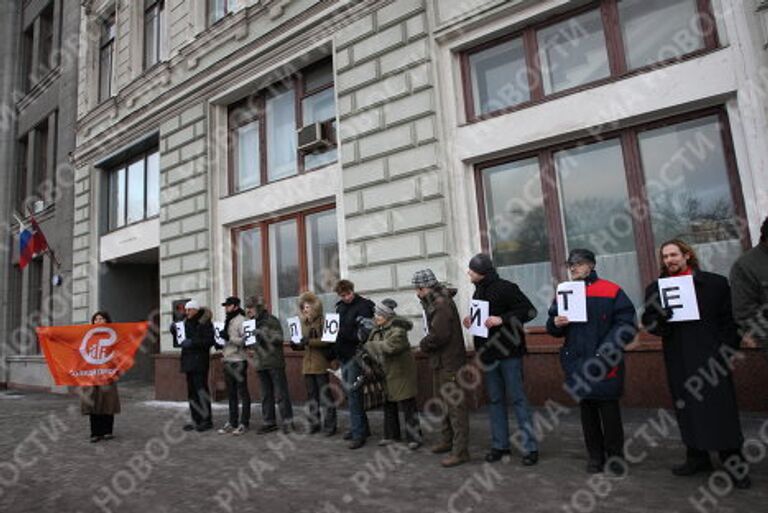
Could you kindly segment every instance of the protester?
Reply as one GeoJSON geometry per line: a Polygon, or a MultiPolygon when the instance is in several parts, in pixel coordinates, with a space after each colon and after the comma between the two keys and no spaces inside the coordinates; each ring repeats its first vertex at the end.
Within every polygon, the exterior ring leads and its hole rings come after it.
{"type": "Polygon", "coordinates": [[[241,301],[238,297],[230,296],[222,304],[226,313],[224,327],[219,336],[225,341],[222,360],[229,405],[229,419],[222,428],[218,429],[219,434],[232,434],[237,436],[245,433],[249,427],[251,408],[251,400],[247,382],[247,356],[245,348],[245,336],[243,325],[245,318],[245,312],[240,308],[241,301]],[[243,404],[240,414],[238,410],[240,400],[243,404]]]}
{"type": "Polygon", "coordinates": [[[661,277],[676,277],[692,275],[700,319],[674,323],[674,309],[661,304],[658,282],[651,283],[646,290],[645,312],[642,317],[643,326],[651,333],[661,336],[669,386],[683,442],[687,448],[685,463],[672,468],[673,475],[686,476],[713,469],[708,451],[717,451],[731,476],[735,487],[743,489],[752,486],[747,472],[736,473],[731,470],[742,463],[741,449],[744,439],[742,433],[731,371],[730,362],[738,347],[739,338],[732,314],[730,288],[726,277],[700,270],[694,249],[681,240],[673,239],[660,246],[661,277]],[[715,382],[700,379],[699,372],[710,373],[712,368],[718,368],[715,382]]]}
{"type": "Polygon", "coordinates": [[[585,281],[587,322],[572,322],[565,316],[558,314],[557,300],[551,305],[546,327],[549,334],[555,337],[566,337],[560,352],[560,359],[566,380],[565,388],[579,401],[583,434],[588,454],[587,473],[605,472],[619,476],[624,474],[624,434],[619,401],[623,393],[625,374],[624,347],[633,340],[637,332],[635,307],[624,291],[615,283],[599,278],[595,270],[596,260],[594,253],[586,249],[575,249],[570,252],[567,262],[572,281],[585,281]]]}
{"type": "MultiPolygon", "coordinates": [[[[193,424],[186,424],[183,429],[187,431],[195,430],[200,432],[212,429],[211,398],[208,385],[208,378],[210,359],[210,350],[214,343],[214,329],[211,321],[213,313],[207,308],[201,307],[197,300],[192,299],[185,304],[185,317],[184,324],[185,338],[179,341],[181,348],[181,372],[186,373],[189,408],[193,424]]],[[[176,337],[175,325],[171,324],[172,334],[176,337]]]]}
{"type": "Polygon", "coordinates": [[[256,331],[255,335],[257,342],[253,349],[253,360],[261,385],[262,407],[262,416],[263,424],[257,429],[257,434],[265,434],[278,429],[276,418],[276,404],[279,405],[282,431],[288,434],[293,427],[293,412],[285,369],[285,362],[283,350],[284,341],[282,327],[279,320],[269,313],[260,297],[251,297],[246,302],[246,314],[249,319],[255,319],[256,331]]]}
{"type": "Polygon", "coordinates": [[[307,389],[310,427],[310,434],[317,433],[322,429],[327,436],[333,436],[337,429],[337,420],[335,403],[330,386],[328,370],[329,366],[328,351],[331,344],[322,341],[324,321],[323,308],[319,298],[313,292],[304,292],[299,298],[298,302],[302,336],[300,344],[291,346],[296,350],[301,350],[305,351],[302,364],[302,371],[307,389]],[[322,423],[321,420],[321,406],[323,410],[322,423]]]}
{"type": "MultiPolygon", "coordinates": [[[[489,255],[480,252],[470,260],[467,273],[475,288],[473,299],[489,302],[489,316],[485,323],[488,333],[488,337],[474,336],[474,344],[481,366],[490,403],[491,447],[485,458],[487,462],[494,462],[511,453],[508,418],[508,403],[511,402],[522,438],[523,465],[534,465],[539,461],[538,445],[533,432],[530,409],[524,389],[522,356],[526,353],[524,324],[537,316],[537,310],[516,284],[500,278],[489,255]]],[[[471,328],[471,318],[467,316],[463,319],[464,328],[471,328]]]]}
{"type": "Polygon", "coordinates": [[[407,319],[397,316],[395,310],[397,303],[391,299],[385,299],[375,306],[374,327],[364,348],[383,366],[386,380],[386,399],[384,405],[384,437],[378,444],[384,446],[401,439],[398,407],[403,413],[405,421],[405,438],[411,451],[421,447],[421,434],[416,404],[417,382],[416,362],[411,350],[408,333],[413,327],[413,323],[407,319]]]}
{"type": "Polygon", "coordinates": [[[339,315],[339,331],[334,348],[334,355],[339,361],[341,365],[342,375],[349,410],[350,428],[344,435],[344,440],[350,440],[349,449],[357,449],[363,446],[370,433],[367,415],[364,408],[362,387],[354,386],[362,374],[361,364],[356,355],[356,351],[366,339],[360,337],[362,332],[361,325],[364,321],[372,318],[374,314],[374,302],[355,293],[354,284],[348,280],[340,280],[334,288],[340,300],[336,303],[336,311],[339,315]]]}
{"type": "Polygon", "coordinates": [[[458,382],[458,374],[466,362],[466,357],[461,320],[454,299],[456,290],[439,283],[431,269],[426,269],[415,272],[412,282],[425,313],[428,332],[420,342],[420,350],[428,355],[433,374],[433,389],[444,412],[441,425],[441,441],[431,449],[434,454],[452,453],[440,462],[445,467],[452,467],[469,461],[468,441],[469,433],[469,421],[466,394],[458,382]]]}
{"type": "MultiPolygon", "coordinates": [[[[113,430],[114,426],[114,415],[120,413],[121,405],[116,380],[108,384],[80,388],[81,414],[89,416],[90,424],[90,442],[94,443],[104,440],[110,440],[114,438],[113,430]]],[[[104,324],[113,322],[107,311],[97,311],[92,315],[91,324],[104,324]]]]}
{"type": "Polygon", "coordinates": [[[768,348],[768,216],[761,226],[759,243],[753,248],[740,257],[732,267],[730,275],[733,311],[734,317],[740,327],[740,331],[750,345],[761,344],[763,348],[768,348]]]}

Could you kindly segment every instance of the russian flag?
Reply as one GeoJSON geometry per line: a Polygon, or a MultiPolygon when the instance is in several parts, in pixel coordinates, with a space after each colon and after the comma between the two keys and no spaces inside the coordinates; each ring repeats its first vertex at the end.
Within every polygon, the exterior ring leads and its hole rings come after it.
{"type": "Polygon", "coordinates": [[[20,245],[19,269],[24,269],[29,263],[35,255],[48,250],[49,246],[46,238],[34,217],[30,217],[30,227],[26,227],[23,223],[20,222],[20,233],[19,235],[20,245]]]}

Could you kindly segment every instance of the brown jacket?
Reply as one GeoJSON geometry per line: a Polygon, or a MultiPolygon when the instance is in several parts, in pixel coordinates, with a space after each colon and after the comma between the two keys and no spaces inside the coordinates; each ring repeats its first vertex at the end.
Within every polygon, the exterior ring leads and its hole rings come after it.
{"type": "Polygon", "coordinates": [[[432,369],[440,369],[450,372],[457,372],[466,362],[466,356],[462,325],[458,310],[453,299],[457,291],[438,284],[421,302],[426,314],[429,333],[420,341],[420,350],[428,355],[432,369]]]}
{"type": "Polygon", "coordinates": [[[298,304],[300,313],[299,315],[301,322],[302,334],[305,344],[304,348],[305,352],[302,364],[302,374],[325,374],[330,365],[327,353],[332,344],[321,341],[324,324],[323,306],[320,300],[313,292],[305,292],[299,297],[298,304]],[[309,316],[305,317],[301,310],[301,304],[308,303],[312,305],[312,310],[309,316]]]}
{"type": "Polygon", "coordinates": [[[112,415],[120,413],[121,409],[120,401],[116,381],[109,384],[89,387],[81,387],[80,391],[81,405],[81,414],[86,415],[96,414],[99,415],[112,415]]]}

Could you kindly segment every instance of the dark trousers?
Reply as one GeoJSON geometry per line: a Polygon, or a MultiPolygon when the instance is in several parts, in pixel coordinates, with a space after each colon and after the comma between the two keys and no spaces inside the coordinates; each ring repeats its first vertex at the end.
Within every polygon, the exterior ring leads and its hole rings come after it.
{"type": "Polygon", "coordinates": [[[288,383],[284,367],[283,368],[267,369],[258,371],[261,386],[262,402],[262,414],[264,425],[276,425],[276,402],[279,406],[282,424],[291,422],[293,418],[293,414],[292,405],[288,390],[288,383]]]}
{"type": "MultiPolygon", "coordinates": [[[[687,446],[686,459],[691,462],[696,463],[711,462],[709,451],[688,447],[687,446]]],[[[737,448],[732,449],[723,449],[718,451],[719,458],[723,463],[734,456],[743,462],[743,456],[741,450],[737,448]]]]}
{"type": "Polygon", "coordinates": [[[620,409],[619,400],[582,400],[580,404],[582,429],[590,461],[603,464],[607,458],[618,457],[623,458],[624,433],[620,409]]]}
{"type": "Polygon", "coordinates": [[[229,404],[229,425],[236,427],[241,424],[247,427],[249,426],[251,410],[251,400],[247,384],[247,361],[237,361],[233,362],[224,362],[224,372],[229,404]],[[242,411],[238,417],[239,402],[242,402],[242,411]]]}
{"type": "Polygon", "coordinates": [[[403,412],[405,423],[405,437],[407,442],[417,442],[421,443],[421,433],[417,409],[416,397],[396,402],[386,400],[383,406],[384,416],[384,439],[401,440],[401,435],[398,407],[403,412]]]}
{"type": "Polygon", "coordinates": [[[337,427],[337,420],[336,409],[332,393],[329,384],[329,377],[327,373],[321,374],[307,374],[304,376],[308,397],[309,420],[313,429],[319,428],[321,424],[320,410],[321,406],[324,411],[322,426],[325,431],[335,431],[337,427]]]}
{"type": "Polygon", "coordinates": [[[113,434],[114,415],[110,415],[90,414],[90,422],[91,436],[101,436],[113,434]]]}
{"type": "Polygon", "coordinates": [[[192,419],[194,424],[198,426],[212,426],[211,402],[211,398],[207,383],[208,373],[208,368],[203,371],[186,372],[188,393],[188,400],[192,419]]]}

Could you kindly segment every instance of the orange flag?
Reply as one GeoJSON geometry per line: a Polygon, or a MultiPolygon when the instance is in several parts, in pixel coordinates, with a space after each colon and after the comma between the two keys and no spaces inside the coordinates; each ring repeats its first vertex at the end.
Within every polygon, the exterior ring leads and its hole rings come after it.
{"type": "Polygon", "coordinates": [[[104,385],[114,381],[133,366],[135,353],[146,335],[148,328],[147,322],[94,324],[53,327],[37,327],[36,331],[53,379],[57,385],[80,386],[104,385]]]}

